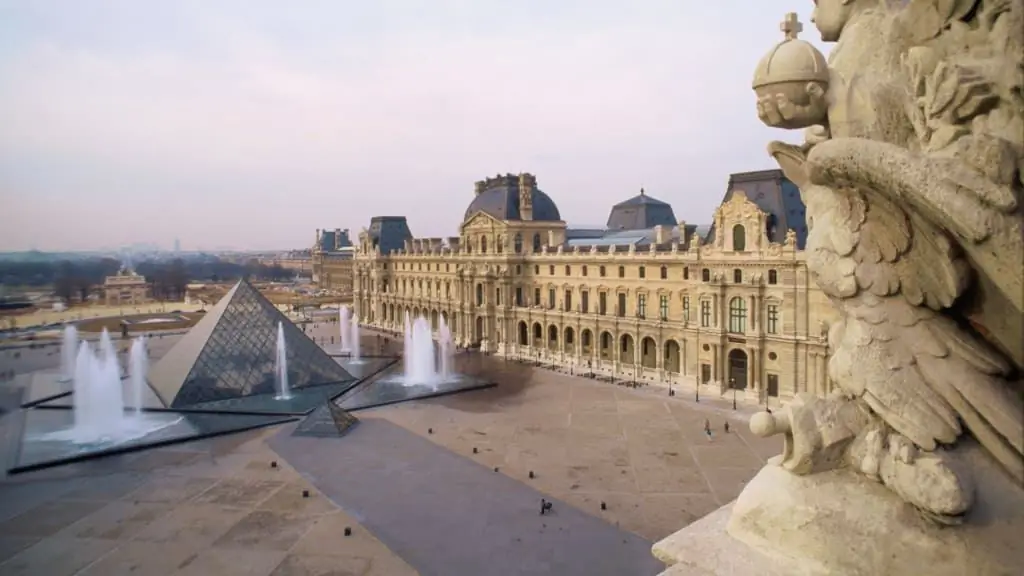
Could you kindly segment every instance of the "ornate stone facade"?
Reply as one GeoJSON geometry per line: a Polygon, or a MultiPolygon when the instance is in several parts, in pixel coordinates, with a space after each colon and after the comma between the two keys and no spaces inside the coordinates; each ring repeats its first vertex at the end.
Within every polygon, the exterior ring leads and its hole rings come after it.
{"type": "Polygon", "coordinates": [[[115,275],[106,277],[103,286],[104,301],[107,306],[118,306],[137,305],[148,301],[150,292],[148,284],[145,277],[128,268],[123,268],[115,275]]]}
{"type": "Polygon", "coordinates": [[[332,231],[318,229],[315,243],[311,250],[310,262],[313,282],[320,288],[341,294],[347,294],[351,292],[354,249],[349,239],[348,230],[336,229],[332,231]]]}
{"type": "MultiPolygon", "coordinates": [[[[716,209],[710,233],[702,237],[697,227],[681,222],[675,227],[660,225],[648,229],[589,231],[573,230],[560,220],[532,220],[528,209],[517,209],[518,219],[501,219],[490,213],[504,209],[501,198],[491,204],[500,208],[469,211],[456,238],[404,238],[404,249],[381,251],[382,238],[368,230],[360,235],[355,261],[354,302],[361,321],[378,328],[400,332],[406,315],[427,317],[436,329],[442,318],[450,325],[457,343],[511,358],[528,359],[587,372],[691,390],[700,382],[702,393],[726,393],[732,385],[740,392],[739,398],[758,403],[804,391],[823,394],[830,390],[825,368],[829,351],[825,336],[834,311],[808,276],[805,254],[798,247],[798,230],[777,228],[785,217],[768,213],[746,195],[774,188],[779,196],[786,181],[779,170],[734,175],[725,201],[716,209]]],[[[672,208],[643,194],[615,207],[615,211],[653,204],[672,208]]],[[[519,200],[533,205],[537,193],[519,192],[519,200]]],[[[536,185],[532,175],[520,176],[524,189],[536,185]]],[[[483,193],[486,182],[477,184],[477,198],[483,193]]],[[[609,221],[624,221],[614,211],[609,221]]]]}

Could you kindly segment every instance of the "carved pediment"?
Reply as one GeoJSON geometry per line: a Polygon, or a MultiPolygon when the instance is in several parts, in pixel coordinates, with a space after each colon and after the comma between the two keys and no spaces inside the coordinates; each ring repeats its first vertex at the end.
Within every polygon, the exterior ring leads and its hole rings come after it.
{"type": "Polygon", "coordinates": [[[720,205],[716,210],[716,215],[730,221],[745,220],[755,219],[761,216],[763,212],[756,204],[749,200],[745,192],[741,189],[735,189],[728,200],[720,205]]]}
{"type": "Polygon", "coordinates": [[[461,226],[461,231],[476,231],[502,229],[506,228],[505,223],[497,219],[484,211],[478,211],[467,219],[461,226]]]}

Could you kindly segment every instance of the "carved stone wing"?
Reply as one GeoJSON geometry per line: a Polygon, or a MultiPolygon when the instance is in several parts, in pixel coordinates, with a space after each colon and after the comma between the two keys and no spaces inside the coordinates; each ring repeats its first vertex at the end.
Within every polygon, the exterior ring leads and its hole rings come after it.
{"type": "MultiPolygon", "coordinates": [[[[918,164],[900,165],[909,158],[896,155],[883,168],[855,152],[883,145],[873,141],[870,146],[846,146],[861,143],[839,140],[818,145],[810,152],[806,166],[813,187],[824,185],[835,192],[824,231],[812,230],[816,234],[828,233],[828,244],[842,264],[827,269],[847,276],[847,280],[831,279],[847,299],[843,307],[850,318],[836,326],[832,338],[837,347],[832,367],[836,381],[849,393],[862,398],[888,424],[927,451],[959,437],[961,421],[999,462],[1024,482],[1024,400],[1006,379],[1013,371],[1008,362],[983,341],[958,326],[948,310],[967,288],[971,270],[959,247],[943,227],[914,208],[935,200],[927,196],[936,192],[917,190],[898,175],[902,170],[917,179],[928,179],[918,164]]],[[[959,215],[947,215],[943,220],[953,220],[959,215]]]]}
{"type": "MultiPolygon", "coordinates": [[[[937,254],[959,247],[974,270],[977,283],[985,289],[988,305],[978,305],[979,312],[969,320],[986,332],[986,337],[1014,359],[1019,369],[1024,363],[1021,327],[1024,316],[1024,265],[1024,223],[1015,191],[1009,186],[997,184],[954,158],[937,158],[916,153],[882,142],[850,138],[826,141],[815,146],[810,152],[804,167],[811,183],[832,187],[852,187],[864,189],[905,209],[919,224],[915,226],[923,231],[936,229],[939,233],[922,233],[916,244],[933,243],[937,254]],[[952,239],[956,246],[947,247],[952,239]]],[[[952,302],[937,291],[934,299],[927,298],[932,292],[924,288],[925,302],[934,309],[949,307],[952,302]]],[[[922,272],[927,273],[931,261],[923,260],[922,272]]]]}

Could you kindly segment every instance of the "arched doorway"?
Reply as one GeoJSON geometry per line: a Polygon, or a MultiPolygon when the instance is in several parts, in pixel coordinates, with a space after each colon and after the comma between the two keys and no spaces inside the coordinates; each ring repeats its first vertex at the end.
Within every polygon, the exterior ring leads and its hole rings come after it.
{"type": "Polygon", "coordinates": [[[600,338],[599,354],[602,360],[612,360],[612,343],[613,339],[611,334],[608,332],[602,332],[600,338]]]}
{"type": "Polygon", "coordinates": [[[449,325],[449,317],[447,312],[446,311],[442,311],[440,315],[442,321],[445,325],[449,325]]]}
{"type": "Polygon", "coordinates": [[[574,331],[572,327],[566,327],[564,331],[563,342],[563,351],[572,354],[574,351],[575,337],[574,331]]]}
{"type": "Polygon", "coordinates": [[[728,354],[728,374],[730,387],[741,390],[746,389],[747,385],[747,368],[748,358],[746,353],[740,349],[733,349],[728,354]]]}
{"type": "Polygon", "coordinates": [[[538,348],[542,347],[543,343],[543,329],[539,323],[533,323],[533,341],[532,345],[538,348]]]}
{"type": "Polygon", "coordinates": [[[525,321],[520,321],[518,325],[518,344],[524,346],[528,345],[528,329],[527,325],[525,321]]]}
{"type": "Polygon", "coordinates": [[[641,341],[641,365],[645,368],[657,368],[657,347],[653,338],[649,337],[644,337],[641,341]]]}
{"type": "Polygon", "coordinates": [[[592,351],[592,333],[589,329],[585,329],[581,331],[581,340],[582,354],[586,356],[591,355],[592,351]]]}
{"type": "Polygon", "coordinates": [[[484,320],[482,316],[477,316],[475,323],[475,327],[474,342],[479,343],[483,339],[484,335],[484,320]]]}
{"type": "Polygon", "coordinates": [[[620,354],[619,359],[620,364],[630,365],[634,364],[635,354],[635,346],[633,337],[629,334],[623,334],[621,338],[620,354]]]}
{"type": "Polygon", "coordinates": [[[680,373],[680,363],[681,357],[679,344],[673,340],[669,340],[665,343],[664,352],[664,366],[665,370],[671,373],[680,373]]]}
{"type": "Polygon", "coordinates": [[[557,326],[553,325],[549,325],[548,332],[548,348],[552,351],[557,351],[558,347],[558,330],[557,326]]]}
{"type": "Polygon", "coordinates": [[[437,310],[431,310],[431,326],[434,331],[439,330],[439,316],[437,310]]]}

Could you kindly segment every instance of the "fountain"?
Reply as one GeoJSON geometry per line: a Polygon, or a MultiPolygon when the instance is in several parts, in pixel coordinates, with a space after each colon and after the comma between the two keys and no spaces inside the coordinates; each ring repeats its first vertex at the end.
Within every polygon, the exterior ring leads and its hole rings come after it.
{"type": "Polygon", "coordinates": [[[76,361],[76,357],[78,350],[78,340],[77,328],[70,324],[65,326],[63,333],[61,353],[61,363],[60,382],[68,382],[72,380],[74,375],[76,361]]]}
{"type": "Polygon", "coordinates": [[[451,333],[443,319],[439,331],[439,341],[438,345],[439,359],[435,356],[435,348],[429,323],[427,319],[421,316],[411,323],[411,329],[407,327],[405,339],[404,366],[403,383],[408,386],[423,385],[435,387],[440,383],[452,381],[459,379],[452,369],[452,356],[451,333]]]}
{"type": "Polygon", "coordinates": [[[386,375],[369,383],[336,403],[348,411],[492,387],[495,383],[472,375],[455,373],[453,336],[445,318],[441,316],[437,332],[437,344],[435,348],[430,322],[422,315],[413,320],[407,312],[404,319],[405,327],[404,340],[405,344],[402,372],[386,375]]]}
{"type": "Polygon", "coordinates": [[[131,346],[129,354],[129,378],[132,402],[131,405],[137,415],[141,413],[144,407],[143,391],[146,384],[146,376],[148,372],[148,361],[145,337],[140,336],[135,338],[131,346]]]}
{"type": "Polygon", "coordinates": [[[353,316],[350,325],[350,336],[348,344],[349,344],[351,351],[350,355],[352,364],[359,364],[363,363],[360,354],[360,330],[358,317],[353,316]]]}
{"type": "Polygon", "coordinates": [[[345,305],[340,307],[339,314],[340,342],[340,349],[342,353],[347,353],[351,351],[351,347],[350,338],[352,333],[350,327],[351,311],[349,307],[345,305]]]}
{"type": "Polygon", "coordinates": [[[130,417],[125,414],[124,393],[116,351],[109,333],[104,329],[97,350],[93,350],[89,342],[84,341],[80,344],[75,361],[72,381],[73,385],[73,427],[42,435],[39,439],[45,441],[62,441],[77,444],[118,444],[144,436],[177,422],[164,419],[149,419],[140,411],[130,417]]]}
{"type": "Polygon", "coordinates": [[[438,335],[440,363],[440,375],[443,381],[449,379],[452,373],[453,349],[452,335],[443,314],[440,319],[439,336],[438,335]]]}
{"type": "Polygon", "coordinates": [[[406,311],[404,319],[404,329],[403,333],[404,337],[404,344],[403,353],[407,358],[412,348],[412,327],[410,313],[406,311]]]}
{"type": "Polygon", "coordinates": [[[279,321],[278,325],[276,351],[276,355],[275,374],[278,394],[274,398],[278,400],[288,400],[292,398],[289,387],[287,365],[287,351],[285,338],[284,334],[283,323],[279,321]]]}

